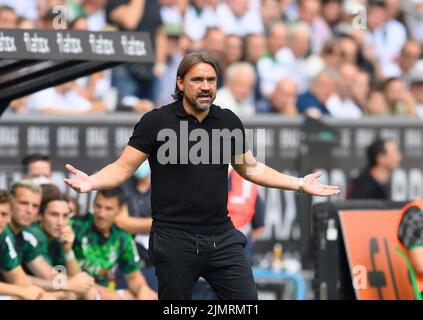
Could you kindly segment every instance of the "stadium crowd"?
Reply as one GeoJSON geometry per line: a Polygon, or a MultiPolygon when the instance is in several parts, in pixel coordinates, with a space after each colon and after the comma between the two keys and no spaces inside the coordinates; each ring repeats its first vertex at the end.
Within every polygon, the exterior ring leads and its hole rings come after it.
{"type": "MultiPolygon", "coordinates": [[[[243,119],[262,114],[279,114],[286,117],[305,115],[316,118],[323,116],[346,119],[357,119],[367,116],[381,117],[396,116],[423,118],[423,0],[156,0],[0,0],[0,28],[53,29],[58,17],[57,7],[65,6],[67,29],[96,31],[140,31],[150,33],[156,57],[154,64],[126,64],[12,101],[7,113],[21,114],[98,114],[116,112],[130,112],[143,113],[171,102],[177,66],[186,53],[198,50],[206,51],[216,59],[221,70],[215,104],[230,109],[243,119]]],[[[79,211],[77,199],[64,195],[51,182],[51,164],[48,156],[34,155],[22,160],[22,179],[11,185],[8,191],[0,190],[0,299],[157,299],[157,285],[147,251],[151,216],[149,170],[142,166],[122,188],[98,192],[95,197],[93,214],[79,211]]],[[[397,167],[401,157],[393,146],[392,157],[385,150],[385,142],[380,142],[373,161],[377,169],[365,173],[364,185],[371,181],[385,198],[386,177],[397,167]],[[379,154],[387,155],[387,160],[377,158],[379,154]]],[[[247,195],[248,218],[233,216],[250,241],[247,254],[251,257],[252,243],[259,236],[264,224],[262,201],[253,188],[254,197],[247,195]]],[[[234,198],[243,184],[231,173],[229,182],[234,198]]],[[[232,204],[234,214],[240,208],[232,204]]]]}
{"type": "Polygon", "coordinates": [[[423,116],[423,70],[422,51],[423,1],[419,0],[219,0],[29,0],[24,1],[0,0],[0,28],[29,28],[54,29],[58,14],[66,13],[66,28],[95,31],[111,31],[115,30],[148,32],[151,37],[156,57],[154,65],[127,64],[55,87],[44,90],[12,102],[8,112],[23,113],[83,114],[122,111],[145,112],[173,101],[170,94],[173,90],[177,65],[188,51],[203,50],[211,54],[218,62],[221,72],[215,104],[231,109],[242,118],[268,113],[289,116],[305,114],[316,118],[322,115],[338,118],[357,119],[366,116],[423,116]]]}

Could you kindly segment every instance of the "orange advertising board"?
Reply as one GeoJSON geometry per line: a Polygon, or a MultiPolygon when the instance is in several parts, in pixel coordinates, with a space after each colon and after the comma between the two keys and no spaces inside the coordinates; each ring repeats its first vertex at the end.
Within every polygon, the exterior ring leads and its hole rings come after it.
{"type": "Polygon", "coordinates": [[[397,227],[401,218],[401,210],[347,210],[339,212],[343,236],[355,292],[358,300],[414,300],[412,285],[409,278],[407,266],[405,260],[395,249],[399,242],[397,235],[397,227]]]}

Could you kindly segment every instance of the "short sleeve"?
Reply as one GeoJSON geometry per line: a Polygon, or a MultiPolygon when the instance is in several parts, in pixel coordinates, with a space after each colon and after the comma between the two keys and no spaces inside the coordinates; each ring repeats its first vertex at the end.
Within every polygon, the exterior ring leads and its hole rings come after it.
{"type": "Polygon", "coordinates": [[[11,236],[7,235],[1,240],[3,240],[0,244],[0,270],[8,272],[14,269],[20,265],[20,260],[18,254],[17,254],[15,245],[14,241],[11,236]]]}
{"type": "Polygon", "coordinates": [[[230,112],[231,116],[231,123],[230,128],[232,137],[231,146],[231,154],[232,156],[237,155],[241,155],[245,153],[249,150],[247,139],[244,127],[242,121],[231,111],[226,109],[225,112],[230,112]]]}
{"type": "Polygon", "coordinates": [[[139,122],[135,126],[133,133],[129,140],[128,144],[138,150],[147,154],[151,154],[155,150],[157,143],[156,135],[155,133],[157,129],[155,121],[155,117],[156,111],[154,110],[143,115],[139,122]]]}
{"type": "Polygon", "coordinates": [[[411,207],[404,216],[400,224],[398,232],[398,237],[402,244],[409,250],[410,250],[416,247],[423,246],[423,212],[417,207],[411,207]]]}
{"type": "Polygon", "coordinates": [[[24,243],[22,249],[22,263],[26,264],[32,261],[39,256],[43,256],[43,251],[42,244],[36,236],[32,233],[24,230],[22,236],[23,234],[24,243]]]}
{"type": "Polygon", "coordinates": [[[122,236],[123,245],[122,243],[123,250],[119,258],[119,267],[124,274],[129,274],[141,268],[140,264],[140,260],[136,246],[134,241],[132,237],[127,233],[123,233],[122,236]]]}

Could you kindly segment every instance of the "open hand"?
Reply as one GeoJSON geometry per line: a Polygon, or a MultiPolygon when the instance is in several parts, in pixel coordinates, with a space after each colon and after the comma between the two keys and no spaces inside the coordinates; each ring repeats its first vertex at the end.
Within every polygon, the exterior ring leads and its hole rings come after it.
{"type": "Polygon", "coordinates": [[[303,178],[304,182],[303,188],[305,192],[311,195],[324,196],[330,196],[338,194],[340,190],[339,186],[327,185],[321,183],[318,179],[321,175],[321,172],[315,172],[317,173],[309,174],[307,175],[303,178]]]}
{"type": "Polygon", "coordinates": [[[68,164],[66,164],[66,168],[70,173],[74,174],[74,177],[67,179],[65,177],[64,181],[66,184],[76,191],[80,193],[84,193],[89,192],[93,190],[93,185],[88,175],[81,171],[68,164]]]}

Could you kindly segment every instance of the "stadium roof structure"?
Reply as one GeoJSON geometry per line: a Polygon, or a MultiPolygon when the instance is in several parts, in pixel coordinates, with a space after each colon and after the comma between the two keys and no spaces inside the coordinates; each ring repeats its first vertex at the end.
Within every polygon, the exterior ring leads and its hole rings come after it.
{"type": "Polygon", "coordinates": [[[154,56],[150,38],[148,33],[130,32],[96,32],[73,30],[42,30],[0,29],[0,117],[12,100],[22,97],[49,87],[55,86],[117,65],[130,62],[137,63],[154,63],[154,56]]]}

